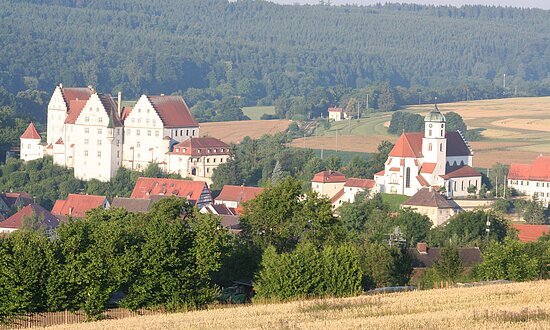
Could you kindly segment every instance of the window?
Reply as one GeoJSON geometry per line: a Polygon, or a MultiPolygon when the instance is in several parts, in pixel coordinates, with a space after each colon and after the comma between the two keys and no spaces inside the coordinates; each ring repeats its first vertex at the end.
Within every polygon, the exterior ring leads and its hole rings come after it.
{"type": "Polygon", "coordinates": [[[120,156],[120,151],[117,151],[116,157],[119,158],[120,156]]]}
{"type": "Polygon", "coordinates": [[[457,191],[457,184],[455,180],[454,185],[454,191],[457,191]]]}
{"type": "Polygon", "coordinates": [[[407,167],[406,170],[406,177],[405,186],[406,188],[410,188],[410,167],[407,167]]]}
{"type": "Polygon", "coordinates": [[[442,151],[443,147],[442,149],[443,145],[444,144],[440,143],[440,150],[442,153],[443,149],[442,151]]]}
{"type": "Polygon", "coordinates": [[[102,156],[102,152],[101,151],[97,151],[97,157],[101,157],[102,156]]]}
{"type": "Polygon", "coordinates": [[[150,119],[148,117],[146,120],[146,124],[149,124],[150,123],[150,119]]]}
{"type": "Polygon", "coordinates": [[[189,130],[186,130],[186,136],[189,136],[189,130]]]}
{"type": "Polygon", "coordinates": [[[159,131],[157,130],[155,130],[155,137],[159,137],[159,131]]]}
{"type": "Polygon", "coordinates": [[[84,150],[84,156],[87,157],[88,155],[88,150],[84,150]]]}
{"type": "Polygon", "coordinates": [[[31,149],[31,144],[28,144],[27,147],[29,149],[31,149]]]}
{"type": "Polygon", "coordinates": [[[84,139],[84,144],[87,145],[89,144],[89,139],[84,139]]]}
{"type": "Polygon", "coordinates": [[[428,151],[432,151],[432,143],[429,143],[428,146],[428,151]]]}
{"type": "Polygon", "coordinates": [[[140,142],[137,142],[136,147],[139,148],[140,148],[140,142]]]}
{"type": "Polygon", "coordinates": [[[86,123],[89,122],[89,117],[87,116],[86,115],[85,120],[86,123]]]}
{"type": "Polygon", "coordinates": [[[428,135],[431,137],[432,135],[432,131],[430,128],[428,135]]]}
{"type": "Polygon", "coordinates": [[[97,130],[97,134],[101,135],[102,133],[102,128],[98,128],[97,130]]]}
{"type": "Polygon", "coordinates": [[[102,145],[102,140],[97,140],[97,145],[100,146],[102,145]]]}
{"type": "Polygon", "coordinates": [[[129,136],[130,136],[131,132],[131,130],[130,129],[126,129],[126,135],[129,136]]]}
{"type": "Polygon", "coordinates": [[[85,126],[84,131],[85,134],[89,134],[89,129],[90,128],[86,127],[85,126]]]}
{"type": "Polygon", "coordinates": [[[464,191],[464,181],[461,181],[461,190],[464,191]]]}
{"type": "Polygon", "coordinates": [[[101,117],[99,117],[98,120],[99,123],[102,123],[103,122],[103,118],[101,117]]]}
{"type": "Polygon", "coordinates": [[[445,131],[441,130],[441,136],[444,136],[444,132],[445,131]]]}
{"type": "Polygon", "coordinates": [[[136,136],[140,136],[140,131],[138,128],[136,131],[136,136]]]}
{"type": "Polygon", "coordinates": [[[152,134],[151,130],[148,130],[147,132],[147,136],[151,136],[152,134]]]}

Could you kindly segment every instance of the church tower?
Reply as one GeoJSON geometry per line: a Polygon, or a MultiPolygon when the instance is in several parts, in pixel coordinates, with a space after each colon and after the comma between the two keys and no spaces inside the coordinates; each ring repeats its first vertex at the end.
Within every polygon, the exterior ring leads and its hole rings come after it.
{"type": "Polygon", "coordinates": [[[436,103],[435,105],[435,109],[430,112],[424,119],[425,124],[425,128],[422,146],[422,153],[424,157],[423,162],[426,163],[432,163],[437,164],[434,173],[445,174],[446,153],[447,141],[445,135],[445,130],[446,120],[439,110],[436,103]]]}

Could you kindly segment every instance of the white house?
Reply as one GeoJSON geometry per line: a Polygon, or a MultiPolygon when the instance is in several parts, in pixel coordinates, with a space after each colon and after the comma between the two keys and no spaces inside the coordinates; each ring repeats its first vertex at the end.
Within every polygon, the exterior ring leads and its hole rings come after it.
{"type": "Polygon", "coordinates": [[[468,195],[468,188],[472,186],[478,190],[481,186],[481,174],[473,168],[473,152],[460,132],[445,132],[446,119],[436,106],[425,118],[425,127],[424,132],[403,133],[389,154],[384,170],[375,174],[374,178],[381,192],[411,196],[424,187],[442,187],[448,197],[459,197],[468,195]]]}
{"type": "Polygon", "coordinates": [[[541,155],[535,159],[532,164],[521,164],[515,163],[511,164],[508,176],[508,186],[515,189],[521,193],[531,197],[536,196],[537,200],[541,202],[546,208],[550,203],[550,156],[543,156],[541,155]]]}
{"type": "Polygon", "coordinates": [[[334,108],[328,108],[328,110],[329,120],[340,121],[348,118],[347,113],[346,114],[342,108],[338,108],[332,107],[334,108]]]}
{"type": "Polygon", "coordinates": [[[25,131],[20,138],[20,158],[25,161],[29,161],[42,158],[44,155],[44,145],[41,140],[43,139],[36,129],[35,125],[31,122],[25,131]]]}

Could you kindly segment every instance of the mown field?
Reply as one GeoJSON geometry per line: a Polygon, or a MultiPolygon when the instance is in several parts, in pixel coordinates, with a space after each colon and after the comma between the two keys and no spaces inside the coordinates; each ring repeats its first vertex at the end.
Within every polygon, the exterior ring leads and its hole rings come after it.
{"type": "Polygon", "coordinates": [[[288,120],[248,120],[244,121],[213,122],[201,123],[200,126],[200,134],[203,136],[210,136],[218,138],[228,143],[237,143],[247,136],[254,138],[258,138],[265,134],[274,134],[286,130],[291,122],[288,120]]]}
{"type": "Polygon", "coordinates": [[[214,308],[209,310],[154,316],[145,316],[109,321],[58,326],[51,329],[80,329],[85,330],[112,329],[462,329],[550,329],[550,281],[490,285],[477,287],[444,289],[365,296],[337,299],[322,299],[272,304],[257,304],[241,307],[214,308]]]}
{"type": "Polygon", "coordinates": [[[252,106],[250,107],[243,107],[243,113],[251,119],[254,120],[260,120],[261,116],[265,114],[271,115],[275,115],[276,114],[275,107],[273,106],[252,106]]]}
{"type": "MultiPolygon", "coordinates": [[[[535,98],[512,98],[439,104],[439,108],[443,113],[453,111],[461,115],[470,129],[478,129],[482,131],[483,140],[469,142],[474,151],[474,167],[489,167],[496,163],[529,162],[541,153],[550,153],[550,97],[537,97],[535,98]]],[[[381,140],[397,141],[398,136],[387,134],[386,129],[391,118],[391,113],[370,114],[367,118],[356,120],[334,123],[329,130],[318,129],[317,135],[306,139],[306,148],[341,150],[359,152],[374,152],[381,140]]],[[[425,114],[434,108],[430,105],[411,106],[404,110],[421,114],[425,114]]],[[[292,145],[296,147],[304,147],[303,137],[293,141],[292,145]]]]}

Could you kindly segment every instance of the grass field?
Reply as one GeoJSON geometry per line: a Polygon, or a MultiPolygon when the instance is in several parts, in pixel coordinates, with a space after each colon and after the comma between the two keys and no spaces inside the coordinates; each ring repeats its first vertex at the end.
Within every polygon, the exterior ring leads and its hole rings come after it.
{"type": "MultiPolygon", "coordinates": [[[[490,167],[495,163],[530,162],[541,153],[550,153],[550,97],[537,97],[535,98],[513,98],[439,104],[439,108],[443,113],[453,111],[461,115],[470,129],[482,129],[483,141],[469,142],[474,152],[474,167],[490,167]]],[[[389,135],[386,131],[388,123],[391,118],[391,113],[374,113],[363,119],[333,123],[330,129],[326,131],[319,129],[316,137],[308,137],[306,141],[306,147],[315,148],[336,149],[336,135],[338,130],[338,149],[357,152],[375,152],[378,144],[384,139],[395,143],[398,137],[393,135],[389,135]]],[[[425,114],[433,109],[433,105],[411,106],[404,110],[421,114],[425,114]]],[[[296,147],[303,147],[303,137],[293,141],[292,145],[296,147]]]]}
{"type": "Polygon", "coordinates": [[[276,114],[275,107],[273,106],[252,106],[250,107],[243,107],[243,113],[251,119],[254,120],[260,120],[260,119],[263,114],[267,114],[274,115],[276,114]]]}
{"type": "Polygon", "coordinates": [[[227,143],[239,143],[244,137],[248,136],[252,138],[258,138],[265,134],[274,134],[286,130],[291,122],[288,120],[248,120],[244,121],[215,122],[201,123],[200,126],[200,131],[202,136],[210,136],[218,138],[227,143]]]}
{"type": "Polygon", "coordinates": [[[381,196],[382,200],[390,206],[391,210],[397,211],[400,210],[400,205],[410,198],[410,197],[405,195],[393,194],[381,193],[381,196]]]}
{"type": "Polygon", "coordinates": [[[111,321],[59,326],[52,329],[80,329],[85,330],[106,329],[110,330],[119,329],[340,329],[477,329],[550,329],[550,281],[506,284],[498,284],[476,287],[430,290],[367,296],[351,298],[300,301],[274,304],[257,304],[239,307],[214,308],[210,310],[155,316],[144,316],[111,321]]]}

